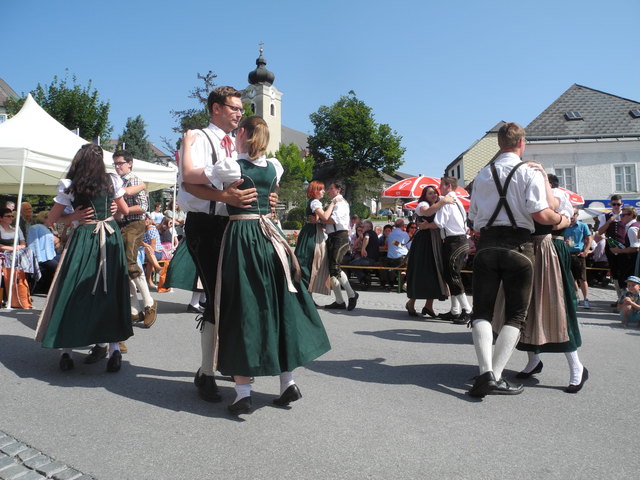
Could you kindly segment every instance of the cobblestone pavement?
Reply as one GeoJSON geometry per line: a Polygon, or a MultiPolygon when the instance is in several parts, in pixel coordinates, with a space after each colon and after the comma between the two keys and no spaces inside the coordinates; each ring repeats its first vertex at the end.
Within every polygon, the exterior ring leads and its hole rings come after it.
{"type": "Polygon", "coordinates": [[[93,476],[85,475],[71,467],[46,455],[38,450],[31,447],[0,431],[0,480],[35,480],[42,479],[65,480],[92,480],[93,476]]]}

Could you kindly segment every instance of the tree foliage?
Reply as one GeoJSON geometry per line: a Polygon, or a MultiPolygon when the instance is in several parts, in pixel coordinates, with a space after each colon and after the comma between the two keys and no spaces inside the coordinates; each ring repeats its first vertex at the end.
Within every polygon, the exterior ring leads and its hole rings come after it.
{"type": "Polygon", "coordinates": [[[374,119],[372,109],[356,97],[355,92],[351,91],[331,106],[321,106],[317,111],[309,116],[315,128],[314,133],[307,139],[312,156],[320,163],[331,161],[336,177],[343,179],[347,186],[347,196],[351,199],[351,190],[355,184],[355,176],[358,172],[369,170],[391,174],[401,165],[405,149],[401,145],[401,138],[388,124],[378,124],[374,119]]]}
{"type": "MultiPolygon", "coordinates": [[[[76,76],[71,77],[71,86],[69,83],[67,70],[64,79],[59,79],[56,75],[49,86],[37,85],[35,89],[30,92],[36,102],[54,118],[70,130],[79,129],[80,136],[88,140],[92,140],[99,137],[103,146],[108,143],[112,130],[108,118],[110,107],[110,102],[101,102],[97,90],[92,88],[92,81],[90,80],[85,88],[78,84],[76,76]]],[[[8,99],[5,105],[9,114],[13,115],[19,111],[26,99],[26,95],[18,99],[8,99]]]]}
{"type": "Polygon", "coordinates": [[[122,134],[118,140],[118,144],[122,149],[122,146],[136,158],[142,160],[156,163],[156,156],[150,146],[148,140],[145,123],[141,115],[134,118],[129,117],[122,134]]]}
{"type": "Polygon", "coordinates": [[[296,144],[291,143],[288,145],[281,144],[275,156],[280,162],[284,168],[284,172],[279,184],[280,186],[278,192],[280,201],[297,205],[304,204],[306,196],[304,183],[312,179],[314,161],[312,157],[302,157],[300,150],[296,144]]]}
{"type": "MultiPolygon", "coordinates": [[[[384,182],[377,172],[371,169],[367,169],[356,172],[351,178],[352,182],[351,187],[351,193],[350,197],[353,204],[360,204],[368,210],[370,209],[363,204],[368,204],[370,200],[373,199],[377,201],[380,199],[380,195],[384,187],[384,182]]],[[[363,218],[367,218],[362,216],[358,213],[363,218]]]]}

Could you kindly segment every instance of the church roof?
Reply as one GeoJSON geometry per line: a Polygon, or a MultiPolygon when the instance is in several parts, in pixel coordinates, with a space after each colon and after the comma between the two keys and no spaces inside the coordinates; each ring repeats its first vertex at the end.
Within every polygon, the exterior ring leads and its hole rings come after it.
{"type": "Polygon", "coordinates": [[[0,106],[4,106],[5,100],[10,97],[14,98],[18,98],[18,94],[0,77],[0,106]]]}
{"type": "Polygon", "coordinates": [[[273,84],[275,79],[275,75],[265,67],[267,63],[262,54],[263,50],[261,46],[260,50],[260,54],[256,62],[257,66],[255,70],[251,71],[248,76],[248,80],[250,84],[254,85],[258,84],[271,85],[273,84]]]}
{"type": "Polygon", "coordinates": [[[527,139],[531,141],[547,139],[568,139],[634,136],[640,135],[640,103],[635,101],[580,85],[574,84],[539,115],[525,128],[527,139]]]}
{"type": "Polygon", "coordinates": [[[281,144],[286,145],[293,143],[298,146],[299,150],[306,150],[308,147],[308,140],[307,142],[308,135],[300,131],[281,125],[281,144]]]}

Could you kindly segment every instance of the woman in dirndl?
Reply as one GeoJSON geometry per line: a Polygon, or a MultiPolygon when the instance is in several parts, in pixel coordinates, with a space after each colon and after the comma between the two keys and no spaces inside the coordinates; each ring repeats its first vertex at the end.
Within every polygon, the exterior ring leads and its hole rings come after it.
{"type": "Polygon", "coordinates": [[[122,214],[128,213],[121,181],[117,176],[106,174],[102,150],[98,145],[86,144],[76,153],[65,179],[60,180],[54,205],[46,221],[48,226],[56,222],[69,206],[77,210],[90,207],[93,211],[93,216],[75,229],[65,249],[44,308],[39,319],[35,340],[42,342],[43,347],[63,349],[58,366],[64,371],[74,368],[72,348],[95,344],[108,346],[109,359],[107,365],[107,372],[118,372],[121,366],[121,355],[118,343],[133,335],[130,314],[129,284],[123,244],[119,229],[109,209],[113,200],[122,214]]]}

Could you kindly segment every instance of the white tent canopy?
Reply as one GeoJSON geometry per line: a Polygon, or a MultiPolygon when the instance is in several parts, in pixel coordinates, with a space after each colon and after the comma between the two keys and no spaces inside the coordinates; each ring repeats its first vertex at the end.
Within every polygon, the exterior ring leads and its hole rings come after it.
{"type": "MultiPolygon", "coordinates": [[[[55,194],[56,186],[67,171],[74,156],[81,146],[88,142],[70,131],[43,110],[29,94],[21,110],[14,117],[0,124],[0,193],[18,193],[24,164],[24,177],[23,194],[55,194]]],[[[176,178],[176,169],[134,159],[133,169],[136,175],[144,181],[148,192],[175,185],[176,178]]],[[[104,150],[104,160],[108,171],[113,172],[112,153],[104,150]]]]}

